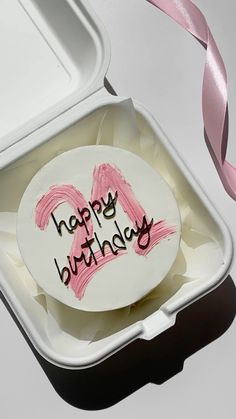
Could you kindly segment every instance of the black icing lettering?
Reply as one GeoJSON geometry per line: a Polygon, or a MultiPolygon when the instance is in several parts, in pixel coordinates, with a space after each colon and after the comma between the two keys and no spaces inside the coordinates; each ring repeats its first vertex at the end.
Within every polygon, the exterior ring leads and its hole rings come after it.
{"type": "Polygon", "coordinates": [[[112,245],[119,249],[123,249],[123,250],[127,249],[125,241],[122,233],[116,221],[114,221],[114,223],[118,231],[118,234],[114,234],[112,240],[112,245]]]}
{"type": "Polygon", "coordinates": [[[115,217],[116,213],[116,205],[118,196],[118,192],[116,190],[114,198],[110,192],[109,191],[108,197],[108,201],[106,202],[102,197],[101,199],[105,207],[103,211],[103,214],[104,218],[109,219],[115,217]]]}
{"type": "Polygon", "coordinates": [[[126,240],[128,241],[132,241],[133,237],[134,236],[138,236],[139,233],[138,230],[136,232],[133,228],[127,227],[124,230],[124,235],[126,240]]]}
{"type": "Polygon", "coordinates": [[[72,215],[69,219],[69,224],[72,231],[73,233],[74,231],[78,226],[79,224],[79,222],[76,216],[74,215],[72,215]]]}
{"type": "Polygon", "coordinates": [[[91,246],[94,241],[94,239],[88,240],[86,237],[86,241],[81,246],[81,248],[89,248],[90,250],[89,258],[87,260],[85,254],[82,250],[80,256],[72,256],[74,257],[67,256],[67,257],[71,271],[76,277],[78,274],[78,264],[82,262],[84,262],[87,267],[90,267],[92,263],[93,260],[97,266],[97,261],[94,253],[91,246]],[[73,265],[72,263],[73,261],[73,265]]]}
{"type": "Polygon", "coordinates": [[[100,227],[101,227],[101,223],[97,214],[100,214],[102,210],[102,205],[100,201],[96,200],[92,201],[94,202],[89,202],[89,204],[91,208],[96,219],[99,226],[100,227]]]}
{"type": "Polygon", "coordinates": [[[53,213],[51,213],[51,216],[56,227],[57,231],[60,236],[62,236],[62,227],[64,226],[69,233],[72,234],[74,230],[69,228],[64,220],[62,220],[58,223],[53,213]]]}
{"type": "Polygon", "coordinates": [[[91,255],[96,265],[97,265],[97,261],[94,253],[92,247],[93,241],[94,243],[94,238],[93,238],[89,240],[88,239],[87,237],[85,243],[84,242],[81,246],[81,248],[89,248],[90,252],[91,255]]]}
{"type": "Polygon", "coordinates": [[[146,218],[144,215],[143,220],[141,227],[138,227],[139,233],[140,233],[137,240],[138,245],[141,249],[145,249],[149,246],[150,242],[150,231],[153,224],[153,217],[150,222],[151,223],[148,223],[146,218]],[[142,243],[145,238],[146,236],[146,240],[144,244],[142,243]]]}
{"type": "Polygon", "coordinates": [[[67,222],[64,220],[57,221],[55,215],[51,212],[51,216],[57,231],[57,232],[61,237],[65,230],[72,235],[78,227],[85,227],[88,236],[81,245],[80,253],[77,255],[67,256],[68,266],[65,266],[61,269],[56,259],[53,259],[61,281],[65,286],[68,286],[71,280],[72,275],[77,276],[79,271],[78,267],[81,262],[88,268],[93,264],[98,265],[98,262],[96,258],[97,251],[93,251],[93,243],[99,248],[101,253],[100,256],[105,257],[108,250],[115,256],[117,256],[120,250],[127,250],[127,242],[130,242],[137,237],[137,244],[139,248],[144,250],[150,245],[151,237],[151,229],[153,225],[153,217],[150,222],[144,214],[143,218],[138,222],[136,220],[132,228],[128,226],[121,230],[116,220],[114,220],[115,233],[110,240],[106,240],[100,241],[96,231],[93,238],[88,238],[91,233],[88,228],[88,222],[93,214],[96,219],[98,225],[101,229],[102,225],[98,214],[102,214],[105,219],[110,219],[116,216],[116,207],[118,196],[117,190],[113,196],[111,192],[108,193],[106,200],[103,198],[89,202],[89,208],[85,207],[81,209],[77,207],[78,215],[72,214],[67,222]]]}
{"type": "Polygon", "coordinates": [[[90,254],[88,260],[87,260],[85,255],[84,252],[81,252],[80,256],[72,256],[74,257],[67,256],[67,257],[71,271],[76,277],[78,274],[78,264],[82,262],[84,262],[87,267],[90,267],[92,263],[93,257],[91,253],[90,254]],[[72,264],[73,261],[73,266],[72,264]]]}
{"type": "Polygon", "coordinates": [[[104,258],[105,256],[105,247],[108,246],[113,254],[116,255],[118,254],[118,250],[114,250],[111,243],[107,240],[104,240],[101,244],[96,233],[94,233],[95,238],[102,254],[104,258]]]}
{"type": "Polygon", "coordinates": [[[64,284],[64,285],[68,286],[71,278],[71,274],[69,268],[67,267],[63,267],[63,268],[61,271],[58,265],[57,261],[54,257],[54,261],[58,272],[61,280],[64,284]]]}
{"type": "Polygon", "coordinates": [[[85,207],[81,211],[78,207],[77,209],[79,214],[81,218],[81,220],[78,219],[78,224],[81,228],[83,225],[86,229],[87,234],[89,235],[89,232],[87,226],[87,220],[88,222],[91,217],[91,214],[89,209],[85,207]]]}

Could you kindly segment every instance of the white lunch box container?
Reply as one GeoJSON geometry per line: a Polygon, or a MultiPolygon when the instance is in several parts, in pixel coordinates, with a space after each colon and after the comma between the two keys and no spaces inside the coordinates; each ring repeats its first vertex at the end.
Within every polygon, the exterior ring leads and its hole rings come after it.
{"type": "MultiPolygon", "coordinates": [[[[4,123],[0,127],[0,187],[2,202],[0,206],[0,212],[16,211],[22,194],[35,170],[34,161],[39,159],[42,165],[58,153],[77,146],[92,144],[105,110],[115,109],[124,99],[109,94],[104,86],[104,78],[109,64],[110,54],[109,42],[103,27],[89,6],[87,0],[15,0],[11,2],[4,0],[1,4],[0,21],[9,23],[0,25],[1,37],[4,41],[1,45],[1,53],[3,65],[0,71],[1,87],[0,108],[4,123]]],[[[41,355],[54,364],[65,368],[76,369],[89,367],[103,360],[137,338],[150,340],[174,324],[177,313],[218,286],[226,277],[232,259],[232,241],[228,230],[222,219],[199,186],[151,114],[141,105],[134,103],[138,127],[143,136],[155,142],[158,152],[152,163],[176,191],[180,190],[186,206],[190,207],[198,218],[202,220],[202,227],[214,242],[214,247],[209,248],[209,254],[198,253],[199,277],[182,285],[156,308],[145,310],[130,323],[116,331],[90,343],[77,355],[56,344],[52,345],[44,328],[47,314],[28,292],[26,288],[19,280],[4,250],[4,240],[0,252],[0,289],[20,323],[36,349],[41,355]]],[[[194,252],[190,256],[190,265],[194,252]]]]}

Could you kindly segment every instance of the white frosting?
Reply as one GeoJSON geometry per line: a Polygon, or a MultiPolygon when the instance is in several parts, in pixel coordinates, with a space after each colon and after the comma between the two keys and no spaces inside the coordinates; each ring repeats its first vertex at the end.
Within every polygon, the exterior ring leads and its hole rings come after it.
{"type": "MultiPolygon", "coordinates": [[[[41,168],[39,172],[33,177],[22,198],[18,213],[17,226],[17,238],[20,250],[25,263],[36,282],[50,295],[67,305],[83,310],[92,311],[101,311],[124,307],[137,301],[157,286],[167,274],[176,258],[179,246],[180,234],[180,217],[176,201],[169,187],[160,175],[139,157],[127,151],[107,146],[89,146],[71,150],[55,158],[41,168]],[[35,216],[37,204],[41,197],[46,194],[51,187],[57,185],[72,185],[82,193],[88,203],[91,199],[91,194],[94,168],[107,163],[119,169],[125,179],[131,186],[133,193],[144,210],[149,220],[153,219],[155,223],[161,220],[165,220],[166,225],[175,228],[175,232],[162,240],[152,248],[146,256],[141,255],[136,253],[133,247],[136,238],[129,242],[125,240],[126,249],[124,254],[107,263],[92,276],[81,298],[77,297],[73,289],[62,282],[54,261],[55,258],[60,269],[69,265],[67,258],[70,253],[75,234],[79,234],[79,229],[85,227],[78,227],[73,234],[69,234],[66,229],[62,227],[62,237],[59,234],[51,216],[48,225],[43,231],[36,225],[35,216]]],[[[123,233],[126,226],[132,228],[133,224],[121,207],[118,195],[115,218],[105,219],[102,214],[98,214],[102,227],[99,227],[95,217],[91,212],[93,227],[101,243],[105,240],[112,240],[113,235],[117,233],[114,223],[115,220],[123,233]]],[[[56,208],[53,213],[57,221],[64,220],[68,223],[69,218],[76,213],[66,202],[56,208]]],[[[100,250],[96,241],[92,244],[94,252],[100,250]]],[[[103,200],[107,201],[107,193],[103,200]]]]}

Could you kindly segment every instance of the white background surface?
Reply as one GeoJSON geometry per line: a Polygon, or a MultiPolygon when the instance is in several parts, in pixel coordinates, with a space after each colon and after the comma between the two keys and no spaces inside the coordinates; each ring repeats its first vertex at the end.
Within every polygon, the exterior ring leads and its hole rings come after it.
{"type": "MultiPolygon", "coordinates": [[[[205,53],[198,43],[167,17],[144,0],[90,0],[107,29],[111,40],[112,58],[108,74],[108,79],[119,95],[133,97],[149,108],[162,126],[179,152],[224,218],[236,241],[236,203],[224,192],[204,143],[201,110],[201,86],[205,53]]],[[[150,383],[142,386],[114,405],[104,410],[91,411],[73,407],[65,402],[56,392],[3,304],[0,302],[0,324],[1,328],[0,359],[0,416],[4,419],[23,418],[27,419],[52,418],[135,418],[197,419],[197,418],[235,419],[236,401],[235,379],[236,373],[236,321],[220,337],[208,345],[199,343],[202,348],[186,359],[183,370],[173,376],[160,385],[150,383]]],[[[231,162],[236,164],[236,89],[236,65],[235,42],[236,32],[235,21],[236,5],[234,0],[196,0],[195,2],[205,14],[225,61],[228,73],[229,84],[230,140],[228,155],[231,162]]],[[[216,324],[224,315],[215,316],[216,308],[204,306],[204,316],[196,311],[189,321],[191,331],[186,327],[186,333],[204,329],[205,325],[199,318],[215,317],[210,324],[214,330],[218,328],[216,324]]],[[[225,288],[218,294],[219,312],[233,305],[235,289],[230,286],[231,298],[225,288]]],[[[234,261],[230,272],[232,279],[236,281],[236,265],[234,261]]],[[[150,367],[158,371],[159,366],[154,364],[155,356],[150,367]]],[[[171,353],[168,342],[173,344],[174,338],[167,342],[167,352],[171,353]]],[[[187,337],[180,334],[176,337],[177,341],[187,337]]],[[[81,390],[78,385],[78,405],[81,390]]],[[[129,379],[124,374],[124,382],[129,379]]],[[[209,328],[206,333],[212,334],[209,328]]],[[[188,323],[188,315],[184,321],[188,323]]]]}

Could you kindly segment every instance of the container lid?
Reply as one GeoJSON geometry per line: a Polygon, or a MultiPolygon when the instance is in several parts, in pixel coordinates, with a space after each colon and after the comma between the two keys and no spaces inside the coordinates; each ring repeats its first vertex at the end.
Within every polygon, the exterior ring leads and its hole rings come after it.
{"type": "Polygon", "coordinates": [[[7,148],[68,109],[83,100],[102,87],[110,58],[110,48],[108,39],[104,29],[86,0],[14,0],[10,2],[6,0],[1,0],[0,5],[0,46],[1,56],[0,79],[0,153],[7,148]]]}

